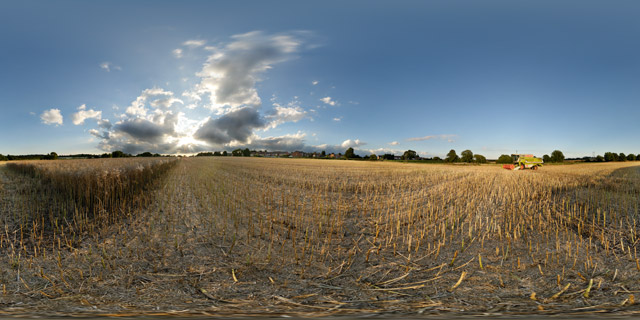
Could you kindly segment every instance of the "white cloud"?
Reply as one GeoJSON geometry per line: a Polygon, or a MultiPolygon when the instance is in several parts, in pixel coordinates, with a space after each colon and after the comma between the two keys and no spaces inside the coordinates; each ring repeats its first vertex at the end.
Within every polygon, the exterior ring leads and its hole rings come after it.
{"type": "Polygon", "coordinates": [[[234,110],[244,105],[253,106],[260,106],[261,100],[254,85],[261,80],[260,75],[271,68],[275,64],[283,62],[292,58],[294,53],[298,51],[302,41],[292,34],[283,34],[267,35],[259,31],[249,32],[249,33],[232,36],[233,41],[225,46],[213,49],[213,53],[208,58],[202,69],[197,75],[201,78],[201,82],[196,86],[194,91],[201,96],[208,95],[210,103],[207,107],[216,111],[220,114],[234,110]]]}
{"type": "Polygon", "coordinates": [[[143,117],[147,115],[147,108],[145,108],[146,102],[151,99],[150,106],[156,108],[168,108],[175,103],[179,103],[184,104],[182,100],[173,97],[173,92],[164,90],[160,88],[155,87],[150,89],[146,89],[131,104],[125,111],[126,115],[143,117]]]}
{"type": "Polygon", "coordinates": [[[394,146],[395,146],[399,144],[399,142],[397,141],[393,141],[387,144],[394,146]]]}
{"type": "Polygon", "coordinates": [[[121,67],[119,66],[114,65],[110,62],[106,61],[107,62],[102,62],[99,67],[109,72],[111,71],[111,69],[116,70],[121,70],[121,67]]]}
{"type": "Polygon", "coordinates": [[[71,118],[74,125],[79,125],[83,124],[86,119],[92,119],[101,120],[102,115],[102,111],[98,111],[91,109],[87,110],[85,103],[77,108],[78,112],[72,114],[71,118]]]}
{"type": "Polygon", "coordinates": [[[348,139],[344,141],[343,142],[341,145],[342,148],[350,148],[348,147],[354,148],[366,145],[366,142],[360,141],[359,139],[351,140],[352,139],[348,139]]]}
{"type": "Polygon", "coordinates": [[[297,122],[308,116],[308,112],[304,110],[298,106],[287,107],[281,106],[275,106],[275,113],[266,117],[267,119],[271,119],[271,122],[267,125],[266,129],[276,128],[277,126],[286,122],[297,122]]]}
{"type": "Polygon", "coordinates": [[[61,114],[60,110],[56,108],[52,108],[43,112],[40,117],[43,123],[49,125],[51,125],[55,124],[56,126],[64,124],[63,123],[63,117],[61,114]]]}
{"type": "Polygon", "coordinates": [[[340,122],[342,119],[342,117],[337,117],[333,118],[333,121],[340,122]]]}
{"type": "Polygon", "coordinates": [[[175,103],[185,104],[182,100],[176,98],[170,97],[172,98],[165,98],[152,100],[150,103],[151,106],[157,108],[168,108],[174,104],[175,103]]]}
{"type": "Polygon", "coordinates": [[[334,106],[338,103],[334,100],[332,100],[332,98],[328,96],[326,97],[322,98],[319,100],[326,104],[332,106],[334,106]]]}
{"type": "Polygon", "coordinates": [[[316,80],[314,81],[312,81],[312,85],[314,85],[314,86],[318,84],[320,82],[316,80]]]}
{"type": "MultiPolygon", "coordinates": [[[[171,91],[156,87],[144,90],[115,116],[113,123],[107,119],[102,119],[102,113],[82,105],[72,119],[79,124],[89,118],[97,119],[97,127],[86,132],[94,139],[100,139],[98,147],[106,151],[120,150],[134,154],[146,151],[154,153],[189,153],[220,148],[229,149],[237,147],[288,151],[305,150],[304,133],[287,134],[277,136],[261,137],[255,133],[289,122],[297,122],[305,118],[312,119],[313,112],[302,107],[297,97],[287,104],[279,104],[273,100],[273,108],[262,113],[260,107],[262,103],[256,87],[264,73],[277,64],[295,58],[296,53],[301,50],[304,32],[272,34],[256,31],[233,36],[228,43],[217,43],[211,46],[200,40],[187,40],[171,53],[178,58],[185,57],[190,49],[205,47],[209,56],[197,74],[199,78],[197,84],[177,96],[171,91]],[[196,111],[186,111],[204,106],[212,111],[208,116],[196,111]],[[200,113],[200,117],[188,118],[187,113],[191,116],[200,113]]],[[[106,68],[114,69],[113,65],[107,63],[106,68]]],[[[192,83],[188,80],[179,82],[183,84],[192,83]]]]}
{"type": "Polygon", "coordinates": [[[99,127],[107,130],[111,128],[112,126],[110,120],[106,119],[99,119],[97,122],[97,123],[99,127]]]}
{"type": "Polygon", "coordinates": [[[408,138],[407,141],[417,141],[436,140],[444,140],[450,142],[455,142],[456,135],[452,134],[442,134],[440,135],[431,135],[420,137],[418,137],[408,138]]]}
{"type": "Polygon", "coordinates": [[[200,96],[196,92],[188,90],[182,93],[182,96],[187,98],[191,100],[191,101],[198,102],[202,100],[200,96]]]}
{"type": "MultiPolygon", "coordinates": [[[[367,150],[370,154],[374,154],[378,155],[387,154],[402,155],[403,153],[403,151],[395,149],[383,148],[378,148],[374,149],[371,149],[367,150]]],[[[422,153],[418,152],[419,155],[424,153],[422,153]]]]}
{"type": "Polygon", "coordinates": [[[203,46],[206,42],[203,40],[188,40],[183,43],[183,45],[191,48],[195,48],[203,46]]]}
{"type": "Polygon", "coordinates": [[[265,130],[275,128],[281,124],[288,122],[297,122],[305,118],[309,118],[313,120],[309,114],[309,112],[305,110],[300,106],[300,102],[297,96],[294,97],[293,100],[288,103],[284,106],[276,102],[277,98],[274,93],[270,99],[273,103],[274,109],[264,118],[269,122],[265,128],[265,130]]]}

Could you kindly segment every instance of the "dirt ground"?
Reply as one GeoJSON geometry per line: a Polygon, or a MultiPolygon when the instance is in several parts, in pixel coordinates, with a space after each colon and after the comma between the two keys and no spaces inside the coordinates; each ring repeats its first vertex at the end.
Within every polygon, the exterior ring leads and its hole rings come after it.
{"type": "MultiPolygon", "coordinates": [[[[608,254],[601,249],[592,252],[588,262],[568,260],[567,256],[532,253],[530,244],[537,241],[538,252],[556,252],[559,244],[548,242],[549,235],[530,231],[528,240],[516,241],[489,235],[482,238],[454,239],[435,254],[435,247],[378,250],[373,222],[361,215],[357,206],[345,211],[343,225],[323,258],[299,258],[293,239],[305,246],[304,238],[283,220],[273,219],[271,224],[277,240],[261,233],[249,238],[251,221],[273,209],[250,206],[264,196],[255,191],[263,184],[275,184],[273,200],[290,191],[285,183],[266,179],[240,187],[230,182],[270,174],[254,163],[233,164],[223,161],[209,162],[199,159],[185,159],[157,186],[155,203],[145,208],[139,208],[127,219],[93,234],[84,234],[79,246],[44,242],[45,250],[24,249],[25,243],[19,212],[32,200],[23,195],[34,181],[11,172],[0,164],[0,223],[3,235],[0,245],[0,317],[37,316],[127,317],[146,316],[293,317],[437,317],[492,316],[524,317],[552,315],[569,317],[597,315],[632,316],[640,312],[635,295],[640,292],[640,270],[634,257],[635,243],[608,254]],[[234,232],[230,232],[218,210],[231,212],[252,212],[251,218],[238,218],[234,232]],[[222,192],[219,198],[210,197],[210,182],[222,192]],[[208,169],[219,178],[211,181],[208,169]],[[509,253],[504,253],[507,240],[509,253]],[[240,174],[247,167],[246,177],[240,174]]],[[[347,190],[327,190],[326,197],[349,203],[359,202],[360,195],[347,190]]],[[[285,199],[278,206],[304,211],[303,206],[285,199]]],[[[456,184],[467,177],[467,167],[449,183],[456,184]]],[[[500,168],[484,169],[502,177],[500,168]]],[[[577,230],[568,239],[581,238],[577,230]]],[[[445,192],[433,184],[433,192],[445,192]]]]}

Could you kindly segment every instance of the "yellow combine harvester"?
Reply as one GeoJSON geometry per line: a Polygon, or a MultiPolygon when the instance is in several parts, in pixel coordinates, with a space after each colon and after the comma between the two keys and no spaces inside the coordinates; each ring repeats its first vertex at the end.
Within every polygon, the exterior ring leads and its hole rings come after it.
{"type": "Polygon", "coordinates": [[[503,168],[511,170],[520,170],[529,169],[536,170],[544,164],[543,160],[534,156],[530,154],[512,154],[511,156],[513,160],[513,164],[503,165],[503,168]]]}

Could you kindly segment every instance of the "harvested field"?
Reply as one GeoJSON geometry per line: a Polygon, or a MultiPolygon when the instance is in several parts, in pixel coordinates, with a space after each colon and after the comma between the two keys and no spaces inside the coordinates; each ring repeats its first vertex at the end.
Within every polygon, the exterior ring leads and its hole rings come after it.
{"type": "Polygon", "coordinates": [[[148,163],[137,159],[34,162],[0,165],[0,314],[57,314],[290,315],[317,316],[358,313],[444,314],[582,314],[604,312],[633,315],[640,310],[634,296],[640,291],[640,262],[637,253],[640,194],[640,168],[634,162],[548,166],[536,171],[508,171],[494,165],[470,166],[410,164],[386,162],[207,157],[148,163]]]}

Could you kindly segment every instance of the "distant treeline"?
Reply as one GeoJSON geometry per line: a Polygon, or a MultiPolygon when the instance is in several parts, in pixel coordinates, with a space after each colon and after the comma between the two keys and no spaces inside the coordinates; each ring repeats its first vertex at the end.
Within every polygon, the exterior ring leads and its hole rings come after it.
{"type": "Polygon", "coordinates": [[[110,153],[96,154],[81,154],[61,155],[59,156],[56,152],[52,152],[48,154],[41,154],[19,155],[9,155],[5,156],[0,153],[0,161],[21,160],[55,160],[63,158],[68,159],[76,159],[109,158],[117,158],[140,157],[162,157],[164,156],[157,153],[145,152],[135,155],[130,154],[119,151],[115,151],[110,153]]]}
{"type": "MultiPolygon", "coordinates": [[[[436,156],[431,158],[421,157],[413,150],[406,150],[401,157],[391,154],[360,156],[355,153],[353,148],[348,148],[344,154],[328,154],[324,151],[320,152],[307,153],[298,151],[294,152],[272,152],[251,150],[247,149],[238,149],[231,151],[200,152],[194,156],[201,157],[214,156],[255,157],[269,156],[278,157],[333,159],[366,160],[397,160],[417,162],[444,163],[464,162],[469,163],[487,163],[488,161],[485,157],[479,154],[475,154],[470,150],[464,150],[459,157],[454,149],[450,150],[444,159],[436,156]]],[[[0,161],[15,160],[55,160],[60,158],[71,159],[112,158],[145,157],[173,157],[168,155],[162,155],[157,153],[145,152],[135,155],[129,154],[118,150],[110,153],[96,154],[84,154],[58,155],[55,151],[47,154],[13,155],[0,155],[0,161]]],[[[607,152],[603,154],[592,157],[572,158],[566,160],[590,162],[633,161],[640,161],[640,155],[607,152]]],[[[561,150],[554,150],[550,156],[545,154],[542,158],[545,163],[562,163],[566,159],[561,150]]],[[[494,162],[499,163],[510,163],[514,161],[511,156],[503,154],[494,162]]]]}
{"type": "Polygon", "coordinates": [[[593,157],[583,157],[582,160],[589,162],[601,162],[622,161],[640,161],[640,154],[636,155],[631,153],[627,155],[621,153],[605,152],[604,156],[600,155],[593,157]]]}

